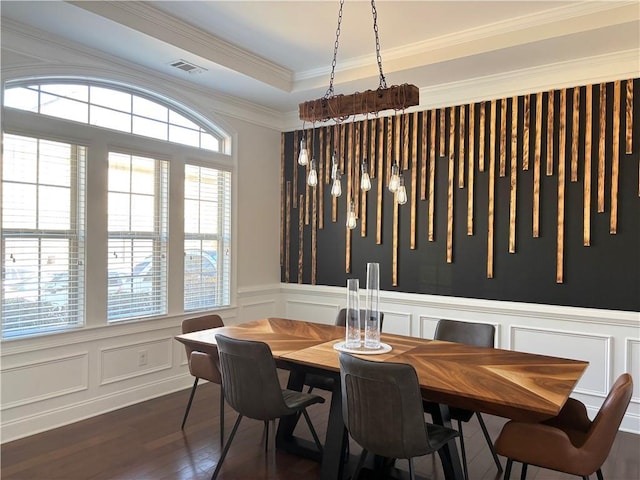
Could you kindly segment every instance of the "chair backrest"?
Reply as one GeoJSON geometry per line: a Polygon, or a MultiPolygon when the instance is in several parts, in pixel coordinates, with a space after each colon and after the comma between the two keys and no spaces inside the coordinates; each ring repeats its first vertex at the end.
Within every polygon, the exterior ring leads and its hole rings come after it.
{"type": "MultiPolygon", "coordinates": [[[[216,314],[209,314],[183,320],[181,326],[183,334],[190,333],[207,329],[215,328],[224,326],[222,318],[216,314]]],[[[193,350],[193,349],[185,345],[187,357],[189,359],[193,350]]]]}
{"type": "Polygon", "coordinates": [[[361,446],[372,453],[391,458],[411,458],[415,456],[423,455],[429,451],[429,443],[424,421],[424,413],[419,385],[415,369],[408,364],[364,360],[345,353],[339,355],[342,390],[342,408],[344,421],[351,436],[361,446]]]}
{"type": "Polygon", "coordinates": [[[495,326],[490,324],[441,319],[437,323],[434,339],[439,340],[461,343],[476,346],[494,348],[495,326]]]}
{"type": "MultiPolygon", "coordinates": [[[[336,326],[346,327],[346,308],[342,308],[339,312],[337,316],[335,322],[336,326]]],[[[366,318],[366,309],[360,309],[360,317],[361,325],[364,325],[366,318]]],[[[380,329],[382,330],[383,323],[384,317],[384,312],[380,312],[380,329]]]]}
{"type": "Polygon", "coordinates": [[[235,339],[219,334],[216,337],[220,362],[220,367],[225,398],[228,404],[241,415],[258,420],[270,420],[282,416],[288,409],[284,402],[282,391],[277,374],[275,362],[269,346],[265,342],[235,339]]]}
{"type": "Polygon", "coordinates": [[[627,373],[623,373],[618,378],[614,384],[595,418],[587,435],[587,439],[582,447],[587,454],[586,456],[589,460],[594,462],[595,468],[599,468],[608,456],[610,450],[631,399],[633,391],[633,383],[631,375],[627,373]]]}

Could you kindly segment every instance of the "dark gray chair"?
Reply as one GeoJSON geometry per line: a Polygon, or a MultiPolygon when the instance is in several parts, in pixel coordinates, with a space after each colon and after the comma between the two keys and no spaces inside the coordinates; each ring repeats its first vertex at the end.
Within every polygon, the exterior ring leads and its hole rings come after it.
{"type": "Polygon", "coordinates": [[[598,480],[604,480],[601,468],[607,458],[633,393],[633,383],[631,375],[625,373],[619,376],[593,421],[589,419],[585,405],[576,399],[569,398],[557,416],[539,423],[521,422],[512,420],[505,424],[496,442],[496,450],[508,459],[504,476],[505,480],[509,480],[513,461],[522,462],[521,480],[526,478],[527,466],[531,464],[541,467],[579,476],[584,480],[588,480],[591,474],[596,473],[598,480]]]}
{"type": "MultiPolygon", "coordinates": [[[[333,379],[329,377],[315,374],[307,374],[305,377],[305,384],[309,386],[308,393],[311,393],[315,387],[316,388],[327,391],[332,391],[333,387],[333,379]]],[[[335,322],[335,326],[346,327],[346,308],[342,308],[339,312],[336,318],[335,322]]],[[[360,315],[361,325],[363,325],[366,319],[366,309],[360,309],[360,315]]],[[[384,318],[384,313],[380,311],[380,328],[382,331],[382,327],[384,318]]]]}
{"type": "MultiPolygon", "coordinates": [[[[274,359],[269,346],[263,342],[235,339],[218,334],[216,340],[218,348],[224,393],[227,403],[239,414],[213,474],[212,480],[217,477],[242,418],[245,416],[253,419],[263,421],[267,428],[270,421],[272,427],[267,429],[271,437],[272,463],[275,468],[275,420],[284,416],[302,413],[318,448],[322,454],[322,447],[306,410],[308,406],[318,403],[324,403],[324,397],[281,388],[274,359]]],[[[269,448],[269,434],[267,434],[265,449],[269,448]]]]}
{"type": "Polygon", "coordinates": [[[341,352],[339,358],[340,364],[342,395],[342,407],[344,422],[351,436],[363,449],[352,479],[357,479],[368,453],[392,459],[408,459],[410,478],[414,480],[413,458],[437,452],[440,456],[446,473],[451,468],[450,461],[441,449],[451,440],[459,435],[456,430],[424,422],[424,416],[421,393],[417,376],[413,366],[406,364],[366,360],[341,352]]]}
{"type": "MultiPolygon", "coordinates": [[[[435,333],[434,339],[476,346],[494,348],[495,327],[489,324],[468,322],[442,319],[438,322],[435,333]]],[[[487,429],[481,414],[473,411],[454,407],[449,407],[451,419],[457,421],[457,427],[460,434],[459,438],[465,479],[468,480],[468,471],[463,434],[462,423],[469,422],[475,413],[493,457],[495,463],[499,472],[502,472],[502,467],[494,448],[493,443],[487,429]]],[[[432,414],[438,408],[438,404],[424,400],[424,407],[426,412],[432,414]]]]}
{"type": "MultiPolygon", "coordinates": [[[[188,361],[189,371],[195,378],[188,402],[180,429],[184,429],[198,384],[199,379],[203,379],[216,384],[222,385],[221,375],[217,365],[218,357],[206,353],[194,351],[189,346],[185,345],[186,353],[188,361]]],[[[202,316],[183,320],[181,326],[183,334],[224,326],[222,318],[216,314],[209,314],[202,316]]],[[[224,440],[224,394],[220,391],[220,443],[223,444],[224,440]]]]}

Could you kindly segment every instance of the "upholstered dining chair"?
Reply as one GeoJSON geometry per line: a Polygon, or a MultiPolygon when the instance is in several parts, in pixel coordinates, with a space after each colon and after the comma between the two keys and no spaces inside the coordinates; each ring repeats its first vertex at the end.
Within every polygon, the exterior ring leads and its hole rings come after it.
{"type": "Polygon", "coordinates": [[[318,449],[322,454],[322,446],[307,412],[307,407],[317,403],[324,403],[324,398],[316,395],[281,388],[277,373],[276,366],[270,347],[264,342],[234,339],[218,333],[216,340],[218,348],[224,393],[227,403],[239,414],[212,476],[212,480],[217,477],[241,421],[243,417],[263,421],[266,428],[271,422],[271,428],[267,428],[265,451],[271,445],[271,461],[274,468],[276,457],[275,432],[276,434],[275,421],[284,416],[302,413],[318,449]]]}
{"type": "MultiPolygon", "coordinates": [[[[180,429],[184,429],[198,384],[200,378],[216,384],[222,385],[222,379],[217,364],[217,358],[209,354],[195,351],[185,344],[190,374],[195,377],[193,385],[180,429]]],[[[202,316],[183,320],[182,325],[182,333],[184,334],[224,326],[222,318],[216,314],[210,314],[202,316]]],[[[223,444],[224,438],[224,396],[222,390],[220,393],[220,443],[223,444]]]]}
{"type": "Polygon", "coordinates": [[[414,367],[408,364],[372,361],[359,358],[346,353],[339,354],[342,394],[342,407],[344,422],[351,436],[363,449],[352,479],[357,479],[368,453],[392,459],[408,459],[410,478],[414,480],[413,458],[436,452],[440,453],[445,473],[451,470],[450,460],[440,449],[459,434],[456,430],[436,425],[425,423],[419,382],[414,367]]]}
{"type": "MultiPolygon", "coordinates": [[[[494,348],[495,327],[489,324],[442,319],[438,321],[433,339],[466,344],[476,346],[494,348]]],[[[489,434],[482,416],[479,412],[452,407],[449,407],[451,419],[457,421],[457,428],[460,434],[459,438],[462,457],[462,461],[465,479],[468,480],[468,470],[462,424],[470,421],[474,414],[477,418],[496,465],[499,472],[502,472],[502,466],[493,446],[493,442],[489,434]]],[[[436,408],[439,408],[437,403],[430,402],[425,400],[424,405],[426,413],[433,413],[436,408]]]]}
{"type": "MultiPolygon", "coordinates": [[[[315,387],[316,388],[327,391],[332,391],[334,382],[333,378],[325,376],[313,374],[307,374],[305,377],[305,384],[309,386],[308,393],[311,393],[315,387]]],[[[335,326],[346,327],[346,308],[342,308],[336,317],[335,322],[335,326]]],[[[360,315],[361,325],[363,325],[366,319],[366,309],[360,309],[360,315]]],[[[382,328],[384,317],[384,313],[380,311],[380,330],[382,328]]]]}
{"type": "Polygon", "coordinates": [[[496,441],[495,446],[497,452],[507,458],[504,480],[509,480],[513,461],[522,462],[521,480],[526,478],[527,465],[533,465],[582,477],[583,480],[588,480],[591,474],[596,473],[598,480],[604,480],[601,468],[608,455],[631,398],[633,387],[632,378],[627,372],[619,376],[593,421],[588,418],[585,405],[576,399],[569,398],[560,412],[558,416],[540,423],[527,423],[513,420],[506,423],[496,441]]]}

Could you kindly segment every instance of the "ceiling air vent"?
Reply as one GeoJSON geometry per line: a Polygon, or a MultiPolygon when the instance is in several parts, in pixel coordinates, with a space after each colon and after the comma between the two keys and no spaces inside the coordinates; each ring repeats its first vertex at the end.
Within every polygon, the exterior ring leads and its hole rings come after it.
{"type": "Polygon", "coordinates": [[[179,69],[190,74],[202,73],[202,72],[207,70],[207,69],[181,59],[172,62],[168,65],[179,69]]]}

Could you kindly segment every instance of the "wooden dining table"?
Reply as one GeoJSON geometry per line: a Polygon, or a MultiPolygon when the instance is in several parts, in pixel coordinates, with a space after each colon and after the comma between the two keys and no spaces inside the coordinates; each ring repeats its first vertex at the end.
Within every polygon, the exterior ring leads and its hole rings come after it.
{"type": "MultiPolygon", "coordinates": [[[[380,341],[392,347],[388,353],[362,356],[373,361],[407,363],[415,367],[423,397],[441,405],[433,417],[434,423],[451,426],[448,406],[470,409],[512,419],[537,422],[557,415],[588,366],[589,362],[493,348],[476,347],[463,344],[383,333],[380,341]]],[[[280,422],[277,435],[277,446],[291,453],[302,455],[321,461],[321,479],[328,480],[343,478],[348,435],[342,417],[338,353],[333,346],[344,339],[345,331],[344,327],[280,318],[270,318],[261,320],[179,335],[174,338],[196,350],[217,354],[215,334],[223,334],[232,338],[261,341],[268,344],[279,367],[290,371],[287,388],[302,390],[305,374],[312,373],[334,378],[324,449],[322,456],[314,445],[293,435],[297,417],[285,417],[280,422]]],[[[451,440],[441,453],[446,480],[461,480],[463,475],[455,441],[451,440]]]]}

